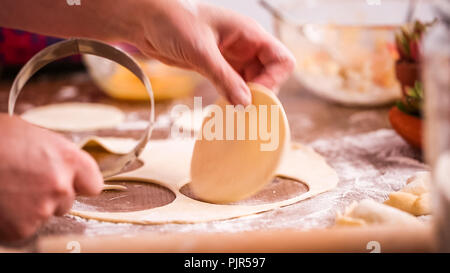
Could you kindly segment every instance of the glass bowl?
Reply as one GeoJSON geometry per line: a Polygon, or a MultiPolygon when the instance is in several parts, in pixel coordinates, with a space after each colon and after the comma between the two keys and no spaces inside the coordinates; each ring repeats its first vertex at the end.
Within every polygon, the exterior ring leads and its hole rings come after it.
{"type": "MultiPolygon", "coordinates": [[[[124,46],[117,46],[126,51],[133,56],[149,79],[152,86],[155,101],[181,98],[191,95],[201,78],[200,75],[194,72],[166,65],[156,60],[145,57],[132,48],[124,46]]],[[[103,58],[92,55],[83,55],[83,61],[87,68],[88,72],[98,87],[105,93],[114,98],[123,100],[140,101],[148,101],[148,95],[145,88],[136,76],[135,76],[122,66],[103,58]]]]}
{"type": "Polygon", "coordinates": [[[293,1],[279,0],[275,1],[261,0],[261,4],[270,11],[273,16],[275,35],[291,50],[297,61],[295,73],[295,77],[303,87],[324,98],[341,104],[353,106],[371,106],[389,104],[401,97],[401,90],[395,75],[395,62],[398,56],[395,46],[395,33],[399,26],[414,18],[427,16],[427,4],[403,0],[307,0],[293,1]]]}

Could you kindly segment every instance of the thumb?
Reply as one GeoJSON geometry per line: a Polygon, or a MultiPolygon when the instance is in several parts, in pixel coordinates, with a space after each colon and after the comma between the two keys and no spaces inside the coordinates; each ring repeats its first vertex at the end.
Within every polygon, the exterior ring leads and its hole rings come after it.
{"type": "Polygon", "coordinates": [[[78,160],[76,166],[76,171],[74,184],[76,192],[80,195],[90,196],[97,195],[101,192],[104,184],[102,176],[97,164],[93,158],[86,152],[80,149],[78,155],[78,160]]]}
{"type": "Polygon", "coordinates": [[[246,106],[251,104],[251,94],[247,85],[243,79],[232,67],[223,56],[215,43],[214,45],[199,53],[198,62],[199,60],[198,66],[199,72],[211,80],[214,84],[227,99],[231,103],[235,105],[242,105],[246,106]]]}

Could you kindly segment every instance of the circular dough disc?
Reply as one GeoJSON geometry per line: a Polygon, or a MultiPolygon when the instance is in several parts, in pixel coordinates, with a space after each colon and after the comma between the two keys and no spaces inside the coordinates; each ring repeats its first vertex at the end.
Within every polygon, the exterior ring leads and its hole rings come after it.
{"type": "Polygon", "coordinates": [[[75,132],[80,131],[89,131],[102,129],[113,128],[124,121],[125,117],[123,112],[115,107],[107,105],[92,103],[62,103],[60,104],[56,104],[33,108],[22,114],[21,117],[25,120],[36,125],[50,129],[61,131],[71,131],[75,132]]]}
{"type": "MultiPolygon", "coordinates": [[[[234,116],[234,130],[233,140],[225,140],[227,128],[226,124],[227,118],[225,112],[226,106],[230,104],[223,99],[216,103],[222,110],[223,114],[217,117],[222,120],[223,128],[223,139],[206,139],[205,128],[210,124],[212,119],[217,118],[213,113],[204,119],[200,136],[195,143],[191,165],[191,187],[195,195],[202,200],[214,203],[225,203],[234,202],[251,196],[260,190],[271,181],[278,166],[288,142],[290,133],[286,116],[283,107],[273,92],[264,87],[254,84],[249,85],[252,95],[252,105],[256,106],[257,120],[250,118],[249,113],[245,113],[245,124],[237,122],[236,112],[234,116]],[[278,144],[269,149],[262,147],[271,143],[270,139],[263,139],[260,133],[260,120],[263,115],[260,106],[266,106],[266,116],[267,132],[274,132],[278,129],[278,136],[277,141],[273,142],[278,144]],[[245,140],[237,140],[238,130],[245,130],[245,140]],[[256,138],[250,139],[249,132],[254,130],[254,125],[257,129],[256,138]],[[271,123],[272,111],[276,111],[278,115],[271,123]]],[[[271,137],[277,138],[275,133],[271,137]]],[[[240,112],[245,111],[241,108],[240,112]]]]}

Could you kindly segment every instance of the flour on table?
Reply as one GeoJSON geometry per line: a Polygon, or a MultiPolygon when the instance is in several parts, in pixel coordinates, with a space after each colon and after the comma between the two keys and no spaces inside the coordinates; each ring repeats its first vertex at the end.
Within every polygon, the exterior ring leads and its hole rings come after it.
{"type": "MultiPolygon", "coordinates": [[[[162,225],[142,225],[118,224],[89,220],[79,217],[71,216],[70,218],[74,225],[82,225],[86,235],[93,236],[108,234],[138,234],[143,231],[165,232],[235,232],[265,229],[277,229],[290,228],[306,230],[311,229],[332,227],[335,223],[336,212],[342,211],[354,201],[358,202],[364,199],[370,199],[382,203],[388,198],[389,193],[402,189],[406,184],[406,180],[418,171],[428,170],[427,166],[420,161],[420,154],[411,147],[391,129],[383,129],[369,132],[316,140],[307,144],[321,154],[336,171],[339,177],[339,182],[337,187],[331,190],[294,204],[262,213],[232,219],[191,224],[169,223],[162,225]],[[407,158],[410,160],[392,160],[392,158],[407,158]],[[367,165],[361,164],[363,160],[367,165]]],[[[430,216],[421,216],[417,218],[422,221],[430,221],[430,216]]]]}

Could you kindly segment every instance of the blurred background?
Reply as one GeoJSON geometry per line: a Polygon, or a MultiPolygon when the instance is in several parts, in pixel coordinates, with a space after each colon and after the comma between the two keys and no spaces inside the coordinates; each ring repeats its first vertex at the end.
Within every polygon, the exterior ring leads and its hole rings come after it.
{"type": "MultiPolygon", "coordinates": [[[[429,21],[433,16],[431,11],[429,1],[387,0],[346,0],[342,1],[324,0],[279,0],[275,1],[265,0],[232,1],[214,0],[209,3],[232,9],[255,19],[267,30],[277,36],[290,49],[297,59],[297,66],[295,74],[299,86],[314,93],[327,100],[350,106],[379,105],[391,103],[401,97],[400,86],[395,77],[394,63],[399,57],[395,47],[394,33],[401,25],[418,18],[429,21]]],[[[87,66],[90,75],[99,88],[114,98],[129,100],[147,100],[146,92],[134,76],[125,69],[105,60],[91,56],[80,57],[76,56],[49,65],[41,73],[53,73],[73,71],[81,71],[87,66]]],[[[148,75],[153,86],[156,101],[182,97],[190,94],[201,79],[197,74],[167,66],[140,55],[137,50],[127,45],[115,45],[134,55],[148,75]]],[[[43,36],[22,31],[2,28],[0,32],[0,75],[4,78],[13,78],[22,65],[41,49],[60,40],[56,38],[43,36]]]]}

